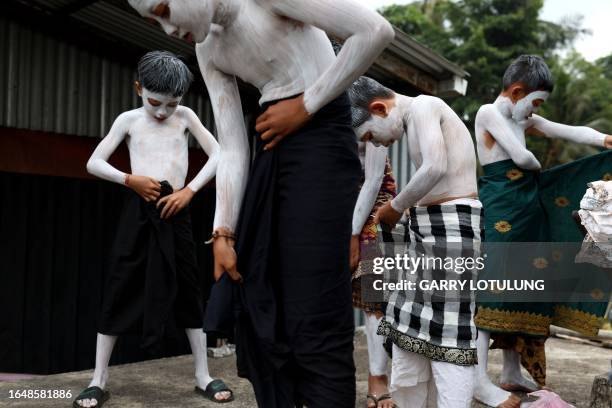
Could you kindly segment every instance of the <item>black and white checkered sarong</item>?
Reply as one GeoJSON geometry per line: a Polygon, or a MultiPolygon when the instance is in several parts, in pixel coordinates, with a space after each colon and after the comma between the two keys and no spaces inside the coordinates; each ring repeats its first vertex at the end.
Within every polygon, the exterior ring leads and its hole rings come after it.
{"type": "MultiPolygon", "coordinates": [[[[459,365],[473,365],[477,363],[475,340],[476,328],[473,320],[475,309],[474,294],[467,283],[464,289],[452,290],[420,290],[417,283],[415,290],[396,290],[390,293],[386,314],[379,327],[378,334],[386,336],[404,350],[420,354],[432,360],[447,362],[459,365]]],[[[481,206],[462,204],[444,204],[425,207],[414,207],[410,209],[410,218],[407,224],[399,224],[391,233],[383,234],[385,257],[407,253],[409,257],[450,258],[454,260],[479,257],[483,231],[483,212],[481,206]]],[[[397,278],[424,282],[456,280],[476,280],[477,268],[448,268],[446,264],[441,267],[436,262],[412,271],[397,270],[397,278]]]]}

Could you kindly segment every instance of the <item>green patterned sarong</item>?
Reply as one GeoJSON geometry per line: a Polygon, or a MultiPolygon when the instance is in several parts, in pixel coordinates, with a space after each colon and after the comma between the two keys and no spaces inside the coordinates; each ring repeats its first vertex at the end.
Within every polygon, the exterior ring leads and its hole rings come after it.
{"type": "MultiPolygon", "coordinates": [[[[537,172],[521,169],[510,160],[493,163],[483,167],[485,175],[479,179],[479,196],[484,208],[485,218],[485,242],[580,242],[583,238],[572,216],[573,211],[579,209],[579,203],[587,188],[587,183],[598,180],[612,178],[612,150],[601,153],[541,172],[537,172]]],[[[606,310],[607,300],[594,298],[601,302],[563,303],[519,303],[501,302],[479,303],[475,321],[478,328],[495,333],[501,333],[547,337],[551,324],[580,332],[587,335],[596,335],[606,310]]],[[[555,257],[562,256],[553,252],[545,256],[526,260],[525,267],[532,269],[534,277],[543,268],[554,267],[555,257]]],[[[504,254],[494,259],[487,259],[487,267],[504,268],[504,254]]],[[[502,271],[496,275],[512,278],[512,273],[502,271]]],[[[528,256],[525,254],[506,254],[505,256],[528,256]]],[[[576,266],[576,268],[587,268],[590,266],[576,266]]],[[[532,273],[527,268],[521,272],[532,273]]]]}

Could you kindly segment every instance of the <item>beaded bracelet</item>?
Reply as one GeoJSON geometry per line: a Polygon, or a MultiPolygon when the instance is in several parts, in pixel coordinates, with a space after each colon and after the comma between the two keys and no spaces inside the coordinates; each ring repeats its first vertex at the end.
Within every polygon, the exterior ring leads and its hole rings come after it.
{"type": "Polygon", "coordinates": [[[235,241],[236,239],[235,235],[230,233],[229,234],[218,232],[220,231],[213,231],[211,238],[207,241],[206,240],[205,244],[210,244],[214,242],[214,240],[220,237],[222,237],[233,240],[235,241]]]}

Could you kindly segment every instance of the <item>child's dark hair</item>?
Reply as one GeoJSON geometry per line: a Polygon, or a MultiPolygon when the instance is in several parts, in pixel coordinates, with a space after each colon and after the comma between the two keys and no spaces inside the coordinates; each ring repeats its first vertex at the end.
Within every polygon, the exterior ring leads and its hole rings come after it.
{"type": "Polygon", "coordinates": [[[193,75],[183,61],[182,61],[175,55],[167,51],[151,51],[144,55],[139,61],[137,70],[138,80],[143,87],[152,92],[168,95],[175,97],[183,96],[188,90],[193,80],[193,75]]]}
{"type": "Polygon", "coordinates": [[[375,99],[389,99],[394,97],[395,93],[390,89],[382,85],[378,82],[366,76],[362,76],[352,84],[352,85],[348,90],[348,94],[351,102],[352,120],[352,127],[357,128],[370,119],[371,115],[369,108],[370,103],[375,99]]]}
{"type": "Polygon", "coordinates": [[[542,90],[552,92],[554,85],[554,81],[549,68],[545,62],[541,57],[534,55],[522,55],[511,63],[506,70],[503,77],[503,84],[504,90],[508,89],[511,85],[517,82],[523,83],[527,88],[528,93],[538,90],[542,90]]]}

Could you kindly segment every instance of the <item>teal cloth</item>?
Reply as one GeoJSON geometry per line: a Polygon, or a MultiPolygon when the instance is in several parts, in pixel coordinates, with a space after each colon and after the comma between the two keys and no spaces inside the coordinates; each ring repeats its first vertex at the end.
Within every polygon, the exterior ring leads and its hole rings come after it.
{"type": "MultiPolygon", "coordinates": [[[[512,160],[506,160],[483,166],[485,175],[479,179],[479,195],[484,207],[485,219],[485,242],[580,242],[584,239],[571,213],[579,208],[580,201],[587,188],[587,183],[609,177],[612,173],[612,151],[607,151],[540,172],[531,171],[519,168],[512,160]]],[[[480,303],[476,321],[477,327],[490,331],[547,336],[549,324],[553,324],[591,334],[596,323],[593,319],[588,324],[581,320],[582,312],[599,317],[605,315],[607,296],[604,301],[599,302],[555,303],[524,303],[496,302],[480,303]],[[499,321],[501,316],[505,316],[504,321],[499,321]]],[[[521,254],[521,276],[535,276],[542,273],[542,261],[549,268],[560,267],[561,263],[555,264],[555,254],[550,253],[550,246],[534,244],[533,251],[521,254]],[[540,259],[539,266],[536,258],[540,259]]],[[[509,256],[516,257],[511,251],[498,248],[487,260],[485,275],[512,279],[516,278],[516,273],[504,270],[509,256]]],[[[571,267],[583,269],[586,275],[595,268],[587,264],[575,264],[571,267]]],[[[596,282],[589,282],[593,289],[597,293],[596,282]]]]}

